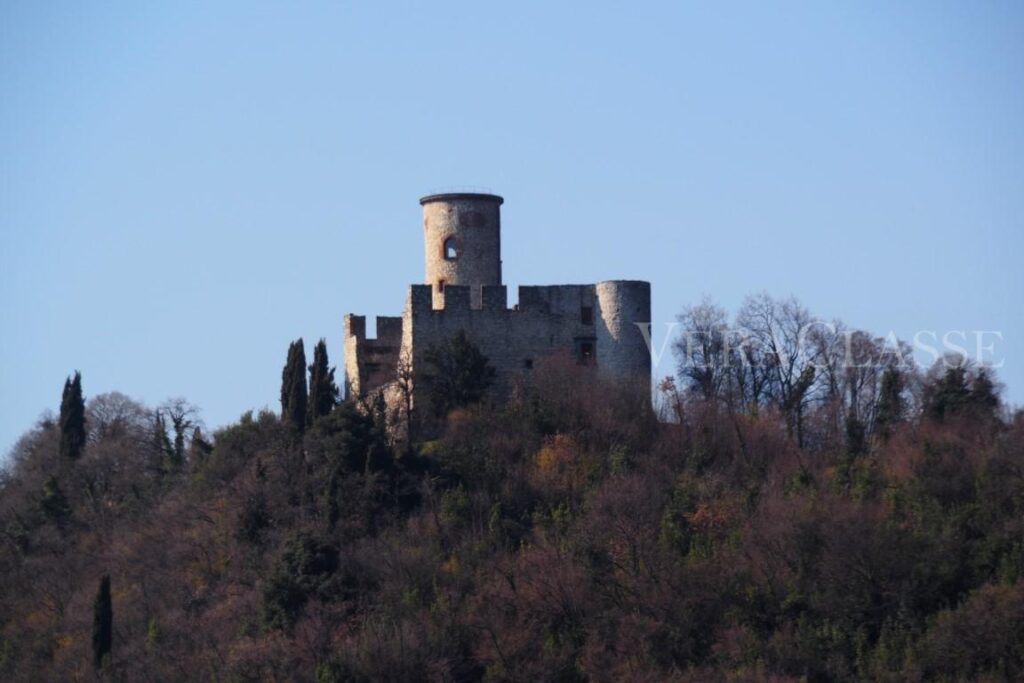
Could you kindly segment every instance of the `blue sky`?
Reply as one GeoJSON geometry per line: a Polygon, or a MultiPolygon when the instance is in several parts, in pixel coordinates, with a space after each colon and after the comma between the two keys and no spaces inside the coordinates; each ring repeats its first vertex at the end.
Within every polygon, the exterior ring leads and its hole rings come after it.
{"type": "Polygon", "coordinates": [[[641,277],[652,281],[656,325],[707,294],[732,311],[750,293],[793,294],[819,315],[908,339],[918,330],[999,330],[1005,335],[997,350],[1010,400],[1024,403],[1024,276],[1024,5],[1018,2],[680,3],[430,3],[246,2],[5,2],[0,7],[0,445],[4,452],[46,409],[57,410],[64,377],[79,368],[87,396],[116,389],[151,404],[180,395],[199,405],[209,427],[225,424],[249,408],[276,407],[288,340],[326,338],[333,362],[340,363],[343,313],[399,314],[407,285],[423,276],[419,197],[441,186],[484,185],[505,196],[503,258],[509,286],[641,277]]]}

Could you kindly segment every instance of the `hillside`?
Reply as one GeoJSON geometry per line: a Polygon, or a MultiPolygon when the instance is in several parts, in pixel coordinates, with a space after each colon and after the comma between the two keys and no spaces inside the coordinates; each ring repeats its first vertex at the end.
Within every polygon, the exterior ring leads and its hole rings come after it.
{"type": "Polygon", "coordinates": [[[776,372],[750,401],[729,370],[717,376],[686,371],[662,385],[655,407],[627,387],[600,381],[588,368],[555,360],[537,366],[534,386],[506,401],[462,401],[408,442],[390,438],[374,406],[343,402],[303,424],[268,412],[246,413],[235,423],[208,435],[197,429],[194,409],[182,400],[155,410],[116,393],[93,397],[85,403],[86,443],[72,458],[62,443],[63,421],[43,420],[17,443],[0,489],[0,671],[4,680],[248,681],[577,681],[1019,680],[1024,677],[1024,415],[1001,410],[992,378],[975,369],[899,378],[891,368],[850,392],[850,374],[830,390],[826,373],[795,372],[804,385],[786,392],[776,372]],[[109,642],[104,639],[103,577],[109,577],[109,642]]]}

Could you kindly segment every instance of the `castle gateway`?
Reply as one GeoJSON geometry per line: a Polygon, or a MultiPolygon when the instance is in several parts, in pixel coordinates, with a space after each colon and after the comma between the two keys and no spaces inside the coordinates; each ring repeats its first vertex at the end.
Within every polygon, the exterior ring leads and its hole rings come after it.
{"type": "Polygon", "coordinates": [[[414,406],[425,398],[414,382],[425,366],[426,350],[463,332],[485,354],[496,371],[495,391],[506,392],[518,384],[528,384],[536,361],[557,354],[569,355],[606,377],[639,382],[650,394],[651,358],[644,332],[651,319],[651,284],[645,281],[615,280],[585,285],[520,286],[517,306],[508,308],[506,287],[502,283],[500,196],[475,193],[446,193],[422,197],[425,258],[425,284],[410,285],[402,317],[376,317],[377,338],[367,338],[364,316],[346,314],[344,322],[345,386],[348,397],[365,398],[382,392],[391,414],[408,398],[414,406]]]}

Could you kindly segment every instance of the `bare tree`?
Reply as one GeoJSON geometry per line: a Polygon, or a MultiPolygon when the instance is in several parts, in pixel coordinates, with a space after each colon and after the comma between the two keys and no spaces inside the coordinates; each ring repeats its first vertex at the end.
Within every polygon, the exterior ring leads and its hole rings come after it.
{"type": "Polygon", "coordinates": [[[413,391],[414,376],[411,355],[408,349],[403,349],[400,353],[396,370],[396,386],[402,401],[401,408],[404,414],[400,416],[400,424],[396,425],[396,433],[404,432],[407,443],[411,443],[414,436],[414,432],[412,423],[413,391]]]}
{"type": "Polygon", "coordinates": [[[817,351],[808,338],[814,327],[823,324],[794,298],[779,301],[772,299],[766,292],[746,299],[737,317],[737,323],[755,344],[766,353],[763,360],[768,372],[768,387],[770,396],[787,417],[787,425],[801,446],[803,441],[803,415],[808,402],[813,397],[817,379],[816,372],[817,351]]]}
{"type": "Polygon", "coordinates": [[[86,405],[86,421],[89,428],[88,443],[94,443],[108,439],[135,438],[143,438],[147,435],[152,416],[150,411],[146,406],[122,393],[116,391],[93,396],[86,405]]]}
{"type": "Polygon", "coordinates": [[[172,457],[175,466],[181,466],[185,460],[187,435],[197,426],[202,427],[202,421],[199,416],[199,409],[184,398],[172,398],[165,401],[158,409],[158,413],[166,418],[169,422],[173,437],[172,457]]]}
{"type": "Polygon", "coordinates": [[[769,365],[767,361],[768,352],[759,341],[751,337],[749,333],[740,329],[730,331],[728,348],[729,354],[728,372],[726,377],[727,385],[725,394],[728,405],[734,410],[738,410],[751,414],[756,414],[759,408],[767,400],[770,381],[769,365]]]}
{"type": "Polygon", "coordinates": [[[677,318],[683,326],[683,332],[674,344],[673,349],[677,360],[679,376],[689,380],[690,386],[706,400],[717,399],[725,382],[729,361],[729,334],[727,313],[706,297],[700,304],[685,309],[677,318]]]}

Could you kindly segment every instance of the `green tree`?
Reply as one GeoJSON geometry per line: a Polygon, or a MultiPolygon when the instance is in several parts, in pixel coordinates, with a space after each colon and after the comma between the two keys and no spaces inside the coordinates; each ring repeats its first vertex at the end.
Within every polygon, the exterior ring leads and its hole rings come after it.
{"type": "Polygon", "coordinates": [[[884,436],[888,436],[894,426],[903,420],[905,408],[902,396],[903,390],[903,375],[897,368],[887,368],[883,374],[876,411],[875,422],[876,430],[884,436]]]}
{"type": "Polygon", "coordinates": [[[175,450],[169,438],[165,419],[161,411],[158,410],[154,412],[153,421],[153,448],[159,459],[157,466],[160,472],[167,472],[177,470],[180,463],[175,456],[175,450]]]}
{"type": "Polygon", "coordinates": [[[59,526],[63,525],[71,515],[71,510],[66,497],[59,485],[55,477],[50,476],[44,484],[41,498],[40,499],[40,508],[45,516],[54,522],[59,526]]]}
{"type": "Polygon", "coordinates": [[[304,431],[306,421],[307,401],[306,364],[303,341],[301,338],[290,344],[286,364],[283,369],[281,391],[282,421],[300,433],[304,431]]]}
{"type": "Polygon", "coordinates": [[[943,376],[926,389],[925,396],[925,412],[927,416],[935,420],[940,421],[951,415],[960,411],[970,403],[971,394],[968,386],[965,368],[961,365],[954,367],[948,368],[943,376]]]}
{"type": "Polygon", "coordinates": [[[98,669],[103,667],[105,659],[109,657],[112,649],[113,619],[110,579],[109,575],[104,575],[101,580],[100,585],[94,604],[93,630],[92,634],[93,656],[94,667],[98,669]]]}
{"type": "Polygon", "coordinates": [[[848,411],[845,425],[847,452],[852,456],[863,454],[867,449],[867,444],[865,438],[865,428],[863,422],[859,419],[853,406],[851,406],[848,411]]]}
{"type": "Polygon", "coordinates": [[[326,463],[329,469],[339,468],[346,473],[370,473],[388,469],[391,459],[382,427],[372,410],[364,410],[351,402],[345,402],[323,419],[305,434],[305,447],[308,457],[314,462],[326,463]]]}
{"type": "Polygon", "coordinates": [[[971,385],[969,401],[972,407],[980,417],[991,419],[996,416],[1000,403],[998,391],[987,370],[981,368],[971,385]]]}
{"type": "Polygon", "coordinates": [[[297,532],[290,537],[285,546],[284,552],[275,565],[262,590],[264,623],[270,628],[287,629],[294,625],[306,603],[313,598],[327,601],[331,599],[339,586],[332,580],[339,567],[340,561],[337,549],[320,539],[307,533],[297,532]]]}
{"type": "Polygon", "coordinates": [[[81,375],[77,370],[72,378],[66,379],[63,392],[59,421],[61,435],[60,440],[60,451],[61,455],[73,460],[80,456],[85,445],[86,438],[85,423],[85,409],[81,385],[81,375]]]}
{"type": "Polygon", "coordinates": [[[315,420],[330,413],[338,402],[339,390],[335,382],[335,370],[329,366],[326,344],[323,338],[315,345],[313,362],[309,367],[309,395],[306,418],[306,427],[311,426],[315,420]]]}
{"type": "Polygon", "coordinates": [[[194,467],[204,461],[208,455],[212,452],[213,447],[204,437],[201,427],[196,426],[193,431],[190,442],[189,451],[190,464],[194,467]]]}
{"type": "Polygon", "coordinates": [[[479,402],[494,381],[495,369],[489,365],[489,360],[468,338],[465,332],[460,330],[456,336],[439,345],[430,347],[425,354],[425,360],[433,369],[428,378],[430,402],[436,415],[443,416],[453,409],[479,402]]]}
{"type": "Polygon", "coordinates": [[[160,406],[159,411],[164,417],[165,424],[169,420],[170,430],[173,434],[172,456],[170,462],[174,469],[179,469],[184,465],[186,456],[186,438],[188,431],[197,426],[199,410],[183,398],[173,398],[166,401],[160,406]]]}

